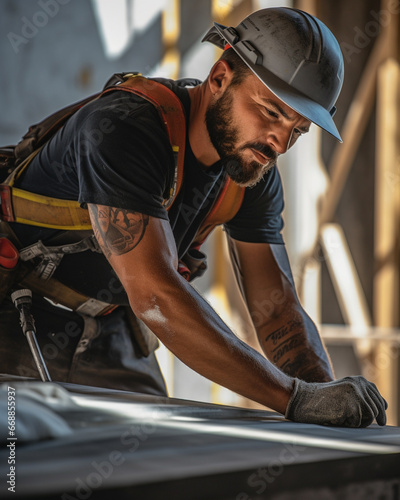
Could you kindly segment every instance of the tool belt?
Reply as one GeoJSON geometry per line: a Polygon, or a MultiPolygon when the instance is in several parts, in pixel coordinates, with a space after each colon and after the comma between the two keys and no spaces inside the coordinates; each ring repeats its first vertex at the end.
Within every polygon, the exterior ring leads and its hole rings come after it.
{"type": "Polygon", "coordinates": [[[60,249],[66,249],[68,253],[75,253],[89,249],[93,251],[100,251],[93,237],[87,238],[75,244],[53,247],[45,247],[41,241],[22,250],[17,250],[21,245],[9,225],[1,220],[0,225],[1,242],[0,251],[0,302],[11,293],[12,289],[17,286],[29,288],[34,292],[49,299],[54,302],[82,314],[94,317],[99,315],[103,315],[114,310],[117,306],[113,304],[109,304],[87,296],[78,292],[56,280],[53,276],[56,267],[55,263],[60,261],[64,253],[60,253],[60,249]],[[17,256],[12,266],[5,267],[7,255],[13,253],[17,256]]]}
{"type": "Polygon", "coordinates": [[[129,306],[119,306],[103,302],[86,296],[61,283],[52,276],[55,268],[51,260],[55,256],[55,261],[59,261],[65,253],[75,253],[88,250],[98,251],[98,246],[94,236],[88,237],[74,244],[46,247],[40,241],[18,252],[15,244],[17,240],[8,223],[0,222],[0,305],[5,298],[10,296],[13,289],[17,287],[28,288],[41,296],[51,300],[55,305],[60,304],[80,314],[93,317],[102,316],[111,312],[117,307],[125,307],[126,317],[134,337],[139,346],[143,356],[147,357],[159,347],[159,342],[156,336],[133,313],[129,306]]]}

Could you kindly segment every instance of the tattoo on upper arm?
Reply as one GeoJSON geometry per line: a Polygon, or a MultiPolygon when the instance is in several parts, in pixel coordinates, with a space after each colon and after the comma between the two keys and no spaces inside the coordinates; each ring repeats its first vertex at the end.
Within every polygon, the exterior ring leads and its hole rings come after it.
{"type": "Polygon", "coordinates": [[[93,226],[94,233],[106,257],[113,255],[122,255],[128,252],[137,246],[143,237],[149,220],[149,216],[126,209],[122,209],[99,205],[89,205],[89,210],[93,226]]]}

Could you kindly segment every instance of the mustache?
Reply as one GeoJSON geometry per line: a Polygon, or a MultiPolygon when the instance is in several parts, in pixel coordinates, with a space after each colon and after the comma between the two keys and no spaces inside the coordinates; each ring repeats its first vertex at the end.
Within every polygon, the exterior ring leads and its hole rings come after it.
{"type": "Polygon", "coordinates": [[[255,150],[259,152],[266,157],[271,160],[276,161],[278,157],[278,155],[270,146],[260,143],[256,142],[254,143],[248,143],[244,145],[241,149],[245,149],[250,148],[255,150]]]}

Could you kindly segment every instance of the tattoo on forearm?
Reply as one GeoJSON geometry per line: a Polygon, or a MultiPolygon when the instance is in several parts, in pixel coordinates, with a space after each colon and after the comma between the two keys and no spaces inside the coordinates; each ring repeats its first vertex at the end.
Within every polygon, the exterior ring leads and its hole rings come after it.
{"type": "Polygon", "coordinates": [[[318,364],[312,359],[311,359],[309,351],[304,350],[297,354],[294,359],[290,358],[283,363],[280,368],[283,372],[291,376],[300,378],[307,382],[320,382],[329,381],[331,378],[326,370],[318,364]]]}
{"type": "Polygon", "coordinates": [[[264,333],[262,345],[264,351],[268,358],[281,370],[285,373],[291,376],[300,378],[308,382],[325,382],[331,380],[333,376],[328,359],[320,343],[314,343],[310,340],[309,335],[312,337],[313,327],[304,320],[304,316],[293,311],[289,311],[286,317],[284,324],[272,332],[264,333]]]}
{"type": "Polygon", "coordinates": [[[114,208],[106,206],[94,205],[89,205],[89,209],[93,226],[94,233],[106,257],[125,254],[137,246],[143,237],[149,220],[148,216],[131,210],[114,208]]]}
{"type": "Polygon", "coordinates": [[[283,372],[289,375],[295,376],[298,373],[302,371],[304,361],[302,356],[300,355],[293,360],[291,359],[290,358],[283,363],[280,368],[283,372]]]}
{"type": "Polygon", "coordinates": [[[301,320],[294,319],[289,321],[287,325],[283,326],[269,334],[267,336],[265,339],[266,342],[271,341],[273,345],[277,345],[280,340],[288,335],[294,331],[302,328],[302,324],[301,320]]]}
{"type": "Polygon", "coordinates": [[[278,346],[272,350],[273,356],[273,362],[275,363],[279,361],[284,355],[300,347],[303,343],[303,337],[302,333],[298,333],[283,342],[278,346]]]}
{"type": "Polygon", "coordinates": [[[270,333],[265,338],[265,343],[270,345],[269,349],[268,349],[273,362],[281,368],[291,362],[293,353],[293,351],[298,351],[304,344],[304,336],[303,332],[304,326],[301,317],[295,316],[284,325],[270,333]]]}

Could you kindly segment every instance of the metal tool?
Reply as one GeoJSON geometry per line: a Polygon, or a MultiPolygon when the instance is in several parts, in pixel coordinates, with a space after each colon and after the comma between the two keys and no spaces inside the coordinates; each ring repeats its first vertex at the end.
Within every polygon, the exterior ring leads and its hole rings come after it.
{"type": "Polygon", "coordinates": [[[20,314],[20,322],[22,330],[27,340],[37,368],[42,381],[52,381],[48,371],[39,346],[36,339],[36,330],[33,317],[30,311],[32,303],[32,292],[28,289],[21,289],[11,293],[11,298],[15,306],[18,310],[20,314]]]}

